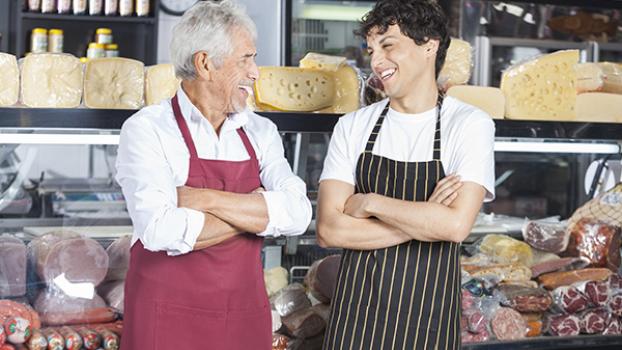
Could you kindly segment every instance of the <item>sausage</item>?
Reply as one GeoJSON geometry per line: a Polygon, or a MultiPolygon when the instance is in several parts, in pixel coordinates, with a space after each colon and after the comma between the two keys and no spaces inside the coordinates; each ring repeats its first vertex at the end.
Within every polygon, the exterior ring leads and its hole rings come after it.
{"type": "Polygon", "coordinates": [[[60,328],[59,331],[65,340],[65,348],[68,350],[79,350],[82,348],[83,344],[82,338],[80,336],[73,328],[65,326],[60,328]]]}
{"type": "Polygon", "coordinates": [[[39,329],[32,330],[32,334],[30,338],[27,342],[26,344],[29,350],[46,350],[48,346],[48,343],[46,338],[43,334],[39,329]]]}
{"type": "Polygon", "coordinates": [[[21,317],[9,317],[4,323],[4,327],[8,341],[14,344],[23,344],[29,339],[32,332],[31,326],[29,321],[21,317]]]}
{"type": "Polygon", "coordinates": [[[602,281],[607,279],[611,274],[611,270],[604,268],[586,268],[581,270],[577,270],[560,272],[555,272],[544,274],[538,277],[538,282],[541,283],[544,288],[551,290],[561,286],[567,286],[577,282],[588,281],[602,281]]]}
{"type": "Polygon", "coordinates": [[[102,348],[105,350],[118,350],[120,346],[120,341],[119,336],[112,331],[105,329],[100,329],[99,333],[102,339],[102,348]]]}
{"type": "Polygon", "coordinates": [[[114,321],[116,318],[116,313],[112,308],[106,307],[102,307],[98,308],[94,308],[85,310],[81,312],[69,313],[46,314],[43,318],[43,323],[47,325],[54,326],[66,325],[81,324],[102,323],[114,321]]]}
{"type": "Polygon", "coordinates": [[[94,350],[98,349],[101,345],[101,335],[94,331],[94,330],[83,327],[76,329],[82,338],[83,342],[83,347],[89,350],[94,350]]]}
{"type": "Polygon", "coordinates": [[[65,340],[61,334],[55,330],[51,328],[45,328],[47,329],[42,329],[42,333],[46,338],[48,345],[48,350],[63,350],[65,347],[65,340]]]}
{"type": "Polygon", "coordinates": [[[9,300],[0,300],[0,324],[4,324],[4,323],[9,317],[14,316],[20,317],[25,319],[29,321],[32,328],[41,328],[41,324],[39,316],[34,309],[29,306],[15,301],[9,300]]]}

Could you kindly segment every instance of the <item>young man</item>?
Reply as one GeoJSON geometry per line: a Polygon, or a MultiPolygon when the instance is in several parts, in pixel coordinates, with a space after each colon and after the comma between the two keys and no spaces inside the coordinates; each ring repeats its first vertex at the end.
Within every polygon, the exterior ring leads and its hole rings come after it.
{"type": "Polygon", "coordinates": [[[380,0],[362,22],[361,33],[367,40],[372,70],[382,80],[387,99],[342,117],[334,130],[321,178],[318,215],[318,239],[323,246],[344,248],[335,296],[332,301],[331,317],[323,349],[458,349],[460,345],[460,242],[467,237],[483,201],[494,197],[494,123],[484,112],[450,97],[443,98],[437,89],[436,78],[443,65],[449,42],[446,26],[447,20],[437,2],[421,0],[380,0]],[[449,203],[435,201],[432,195],[436,186],[442,189],[446,172],[460,178],[462,185],[449,203]]]}
{"type": "Polygon", "coordinates": [[[171,54],[176,73],[183,81],[175,97],[155,106],[146,107],[127,120],[122,129],[117,162],[117,179],[122,188],[134,226],[130,263],[125,288],[125,312],[122,348],[130,350],[167,349],[226,349],[230,350],[271,349],[271,312],[265,289],[260,253],[265,235],[295,235],[305,232],[311,218],[311,207],[304,182],[293,174],[285,158],[281,139],[275,124],[245,109],[248,93],[258,76],[256,62],[255,25],[245,12],[231,0],[199,2],[182,17],[172,33],[171,54]]]}

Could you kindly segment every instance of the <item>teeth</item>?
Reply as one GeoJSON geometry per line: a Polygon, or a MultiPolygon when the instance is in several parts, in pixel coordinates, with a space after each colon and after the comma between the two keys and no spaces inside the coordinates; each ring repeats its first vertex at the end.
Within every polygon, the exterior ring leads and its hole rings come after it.
{"type": "Polygon", "coordinates": [[[392,75],[396,70],[394,69],[390,69],[383,71],[381,74],[381,78],[384,79],[392,75]]]}

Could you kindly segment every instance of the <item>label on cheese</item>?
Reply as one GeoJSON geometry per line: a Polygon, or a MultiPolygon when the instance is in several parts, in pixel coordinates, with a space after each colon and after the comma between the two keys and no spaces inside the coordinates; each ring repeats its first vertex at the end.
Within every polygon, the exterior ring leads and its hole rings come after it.
{"type": "Polygon", "coordinates": [[[179,88],[181,82],[182,81],[175,76],[174,67],[172,64],[158,64],[160,65],[151,66],[146,68],[145,77],[145,99],[146,105],[158,104],[162,101],[173,97],[179,88]]]}
{"type": "Polygon", "coordinates": [[[446,60],[437,80],[438,85],[443,91],[447,91],[452,86],[466,84],[469,80],[471,75],[473,64],[473,50],[470,44],[466,41],[454,38],[452,38],[446,55],[446,60]]]}
{"type": "Polygon", "coordinates": [[[500,88],[460,85],[451,87],[447,92],[447,96],[451,96],[476,107],[482,110],[488,114],[493,118],[498,119],[503,119],[505,111],[505,97],[500,88]]]}
{"type": "Polygon", "coordinates": [[[18,102],[19,94],[19,71],[16,56],[4,53],[0,53],[0,107],[12,106],[18,102]]]}
{"type": "Polygon", "coordinates": [[[615,63],[602,62],[598,63],[582,63],[575,66],[575,71],[577,75],[577,83],[576,90],[578,93],[589,92],[594,92],[598,91],[603,92],[608,92],[622,94],[622,66],[615,63]]]}
{"type": "Polygon", "coordinates": [[[137,109],[141,107],[143,103],[144,83],[144,66],[142,62],[131,59],[114,57],[115,58],[99,58],[89,60],[86,66],[84,84],[84,97],[85,105],[90,108],[115,109],[137,109]]]}
{"type": "Polygon", "coordinates": [[[45,54],[31,54],[24,58],[23,62],[21,75],[22,79],[21,91],[22,95],[22,101],[27,107],[42,108],[74,108],[80,105],[82,95],[83,73],[83,68],[78,58],[68,54],[45,54]]]}
{"type": "Polygon", "coordinates": [[[254,86],[256,101],[259,105],[267,105],[279,110],[304,112],[311,111],[315,111],[332,105],[335,97],[336,88],[334,78],[329,72],[313,69],[307,69],[292,67],[259,67],[260,75],[254,86]]]}
{"type": "Polygon", "coordinates": [[[576,106],[577,120],[585,122],[599,122],[622,123],[622,95],[620,94],[593,92],[590,92],[577,95],[576,106]]]}
{"type": "Polygon", "coordinates": [[[564,50],[545,55],[511,67],[502,74],[501,88],[506,98],[506,118],[511,119],[542,120],[574,120],[576,115],[575,111],[576,97],[576,74],[574,68],[579,60],[579,50],[564,50]]]}
{"type": "Polygon", "coordinates": [[[306,54],[304,58],[300,60],[299,65],[300,68],[307,68],[323,70],[334,72],[336,72],[341,66],[346,64],[346,58],[339,56],[333,56],[310,52],[306,54]]]}

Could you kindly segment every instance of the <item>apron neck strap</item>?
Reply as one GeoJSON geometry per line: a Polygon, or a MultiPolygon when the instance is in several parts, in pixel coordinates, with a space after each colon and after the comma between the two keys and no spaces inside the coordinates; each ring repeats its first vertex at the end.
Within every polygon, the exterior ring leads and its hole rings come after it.
{"type": "Polygon", "coordinates": [[[178,96],[176,94],[171,101],[175,118],[178,126],[180,130],[185,143],[189,151],[192,158],[198,158],[198,156],[195,145],[192,139],[189,129],[181,111],[178,100],[178,96]]]}

